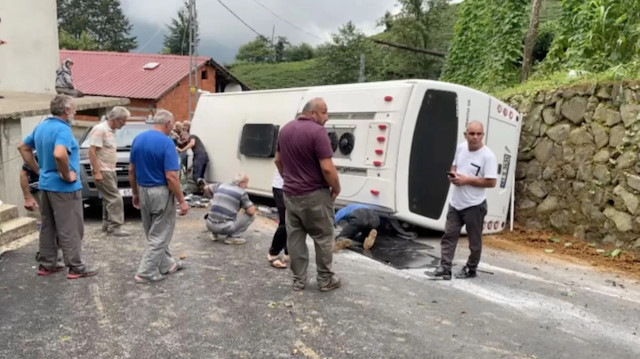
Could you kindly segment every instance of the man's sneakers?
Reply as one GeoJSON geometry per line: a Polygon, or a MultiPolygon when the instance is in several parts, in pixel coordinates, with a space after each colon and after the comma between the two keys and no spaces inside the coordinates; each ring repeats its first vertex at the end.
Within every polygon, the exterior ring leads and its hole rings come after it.
{"type": "Polygon", "coordinates": [[[363,248],[364,250],[368,250],[372,248],[374,244],[377,237],[377,231],[376,229],[372,229],[366,238],[363,243],[363,248]]]}
{"type": "Polygon", "coordinates": [[[67,279],[76,279],[85,277],[89,277],[97,275],[99,272],[99,267],[97,266],[91,266],[85,265],[84,269],[80,271],[71,268],[67,274],[67,279]]]}
{"type": "Polygon", "coordinates": [[[319,286],[319,290],[322,292],[325,292],[333,290],[338,288],[342,285],[338,277],[334,275],[334,276],[331,277],[330,282],[322,286],[319,286]]]}
{"type": "Polygon", "coordinates": [[[475,278],[477,275],[476,270],[474,269],[469,268],[468,266],[465,266],[454,276],[458,279],[475,278]]]}
{"type": "Polygon", "coordinates": [[[333,248],[333,252],[338,252],[352,245],[353,243],[350,239],[341,237],[337,239],[336,240],[336,241],[333,248]]]}
{"type": "Polygon", "coordinates": [[[423,273],[430,277],[435,278],[440,278],[446,280],[451,280],[451,270],[445,268],[441,266],[439,266],[436,270],[432,272],[430,271],[426,271],[423,273]]]}
{"type": "Polygon", "coordinates": [[[198,178],[196,182],[197,186],[201,189],[205,189],[204,188],[206,185],[206,181],[202,178],[198,178]]]}
{"type": "Polygon", "coordinates": [[[41,265],[40,264],[37,271],[37,275],[40,276],[46,276],[53,273],[59,272],[64,270],[66,268],[63,266],[56,266],[52,269],[48,269],[41,265]]]}
{"type": "Polygon", "coordinates": [[[111,236],[118,237],[126,237],[130,236],[130,233],[122,230],[120,228],[116,228],[118,229],[107,230],[107,234],[111,236]]]}
{"type": "MultiPolygon", "coordinates": [[[[451,280],[452,275],[451,270],[446,269],[440,266],[436,270],[432,272],[427,271],[423,272],[428,276],[434,278],[440,278],[446,280],[451,280]]],[[[462,279],[473,278],[477,277],[477,273],[475,269],[472,269],[465,265],[459,272],[455,274],[455,279],[462,279]]]]}

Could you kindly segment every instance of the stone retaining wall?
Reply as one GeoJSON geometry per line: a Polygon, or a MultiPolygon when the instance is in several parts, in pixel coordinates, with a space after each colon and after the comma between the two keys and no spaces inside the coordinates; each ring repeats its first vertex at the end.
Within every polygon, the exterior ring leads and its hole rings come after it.
{"type": "Polygon", "coordinates": [[[560,233],[567,233],[586,240],[610,243],[623,248],[640,248],[640,165],[638,149],[640,138],[640,82],[627,82],[576,86],[570,88],[539,92],[531,96],[515,95],[505,100],[518,109],[524,115],[516,175],[516,205],[515,212],[517,222],[529,227],[550,229],[560,233]]]}

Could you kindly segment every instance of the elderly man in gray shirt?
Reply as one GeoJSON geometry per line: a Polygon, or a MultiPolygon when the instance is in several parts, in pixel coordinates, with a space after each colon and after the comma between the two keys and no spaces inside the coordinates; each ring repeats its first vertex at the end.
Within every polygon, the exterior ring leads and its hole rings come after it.
{"type": "Polygon", "coordinates": [[[218,235],[226,235],[225,243],[235,245],[243,244],[247,241],[241,237],[242,233],[246,230],[253,221],[256,213],[256,208],[250,200],[245,190],[247,187],[249,179],[246,174],[240,173],[234,179],[231,183],[222,183],[205,185],[205,195],[212,198],[210,209],[209,213],[205,217],[206,225],[216,240],[218,235]],[[240,213],[240,209],[244,209],[244,212],[240,213]]]}

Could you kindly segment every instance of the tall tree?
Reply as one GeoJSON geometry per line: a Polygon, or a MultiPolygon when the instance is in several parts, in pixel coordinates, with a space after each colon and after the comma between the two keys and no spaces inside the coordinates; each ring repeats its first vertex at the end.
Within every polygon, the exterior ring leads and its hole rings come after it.
{"type": "Polygon", "coordinates": [[[383,59],[383,52],[374,44],[366,39],[364,33],[356,28],[356,27],[351,21],[340,28],[338,33],[332,35],[332,42],[325,45],[319,48],[319,71],[322,75],[324,83],[330,84],[351,83],[358,82],[360,72],[361,58],[363,54],[365,58],[365,78],[368,82],[382,79],[381,74],[383,59]]]}
{"type": "Polygon", "coordinates": [[[129,36],[132,27],[127,18],[122,12],[119,0],[57,0],[58,17],[59,29],[64,31],[70,36],[80,41],[84,33],[95,41],[96,49],[106,51],[115,51],[126,52],[137,47],[137,42],[135,36],[129,36]]]}
{"type": "Polygon", "coordinates": [[[259,36],[254,40],[245,44],[240,47],[236,56],[236,61],[242,62],[259,63],[263,63],[272,62],[275,57],[274,49],[271,45],[269,41],[265,38],[259,36]]]}
{"type": "Polygon", "coordinates": [[[298,45],[292,45],[286,48],[284,57],[286,61],[290,62],[301,61],[307,60],[313,58],[315,55],[315,51],[313,47],[309,44],[304,42],[298,45]]]}
{"type": "MultiPolygon", "coordinates": [[[[398,0],[401,10],[396,16],[388,13],[378,23],[385,26],[385,31],[374,37],[380,40],[386,40],[413,48],[420,48],[441,52],[445,52],[453,35],[452,31],[457,7],[449,6],[449,0],[398,0]]],[[[402,49],[390,48],[387,53],[387,67],[385,71],[387,78],[438,78],[443,61],[437,57],[416,52],[408,52],[402,49]]]]}
{"type": "MultiPolygon", "coordinates": [[[[189,30],[191,26],[189,12],[189,6],[186,0],[183,7],[178,10],[177,17],[172,19],[170,24],[166,25],[169,33],[165,35],[163,45],[165,46],[161,53],[169,54],[188,55],[189,51],[189,30]]],[[[199,27],[197,17],[194,18],[195,28],[195,38],[193,41],[195,47],[199,42],[199,27]]]]}
{"type": "Polygon", "coordinates": [[[521,78],[521,82],[525,82],[528,78],[531,66],[533,49],[539,23],[539,16],[542,0],[533,0],[532,9],[529,28],[525,39],[525,43],[524,50],[522,71],[521,78]]]}

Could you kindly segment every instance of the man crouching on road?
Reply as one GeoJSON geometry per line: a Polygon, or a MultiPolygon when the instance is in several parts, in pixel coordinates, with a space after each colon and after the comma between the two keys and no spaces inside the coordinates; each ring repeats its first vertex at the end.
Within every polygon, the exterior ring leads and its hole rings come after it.
{"type": "Polygon", "coordinates": [[[225,243],[233,245],[245,244],[246,240],[240,237],[253,221],[255,217],[256,211],[255,207],[250,200],[246,191],[249,179],[246,174],[240,173],[234,179],[231,183],[209,184],[204,187],[205,196],[212,198],[210,210],[205,219],[207,227],[216,239],[218,235],[226,235],[225,243]],[[244,209],[244,213],[239,213],[240,209],[244,209]]]}
{"type": "Polygon", "coordinates": [[[497,163],[495,155],[488,147],[483,145],[483,125],[479,122],[473,121],[468,123],[465,133],[466,142],[461,143],[457,148],[451,171],[448,175],[450,181],[454,186],[452,193],[446,221],[444,234],[441,240],[441,266],[434,272],[424,272],[429,276],[442,278],[446,280],[451,280],[451,269],[454,256],[461,229],[465,224],[468,236],[470,255],[465,266],[456,274],[456,278],[472,278],[477,276],[476,271],[480,260],[482,247],[482,234],[484,218],[487,213],[486,188],[495,188],[497,176],[497,163]]]}
{"type": "Polygon", "coordinates": [[[331,270],[334,241],[334,201],[340,192],[340,184],[336,168],[332,161],[333,151],[324,125],[328,120],[327,105],[322,98],[314,98],[304,105],[302,116],[288,123],[281,130],[278,139],[275,163],[284,180],[284,197],[286,209],[287,246],[290,256],[293,275],[293,290],[298,291],[305,289],[307,282],[307,272],[309,261],[309,254],[306,242],[307,233],[311,236],[315,244],[317,271],[317,285],[321,291],[329,291],[340,287],[340,281],[331,270]]]}
{"type": "Polygon", "coordinates": [[[178,176],[179,167],[178,156],[173,142],[169,136],[174,126],[174,118],[171,112],[159,109],[153,118],[154,128],[137,135],[132,144],[130,157],[129,178],[133,194],[133,206],[141,211],[143,226],[147,240],[147,244],[136,274],[134,278],[137,283],[146,283],[159,281],[165,279],[166,275],[174,273],[183,268],[182,263],[175,261],[169,251],[169,246],[174,230],[176,219],[175,200],[179,202],[181,216],[187,214],[188,206],[182,193],[178,176]]]}

